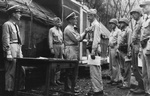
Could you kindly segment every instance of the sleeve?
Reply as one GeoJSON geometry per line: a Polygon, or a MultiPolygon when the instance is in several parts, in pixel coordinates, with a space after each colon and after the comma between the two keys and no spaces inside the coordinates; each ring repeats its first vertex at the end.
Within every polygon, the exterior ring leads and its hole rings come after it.
{"type": "Polygon", "coordinates": [[[51,28],[49,31],[48,38],[49,48],[52,49],[53,47],[53,32],[51,28]]]}
{"type": "Polygon", "coordinates": [[[100,43],[101,40],[100,35],[102,33],[100,29],[100,25],[95,25],[94,28],[94,36],[93,40],[92,51],[96,51],[97,48],[99,43],[100,43]]]}
{"type": "Polygon", "coordinates": [[[6,53],[7,51],[7,55],[10,55],[11,54],[10,45],[10,36],[9,29],[9,25],[5,23],[2,27],[2,38],[3,48],[6,53]]]}
{"type": "Polygon", "coordinates": [[[80,35],[78,33],[78,35],[73,33],[76,33],[72,31],[74,30],[66,30],[67,35],[71,41],[72,41],[76,43],[80,41],[81,39],[80,35]]]}
{"type": "Polygon", "coordinates": [[[127,40],[128,44],[128,52],[131,52],[131,46],[130,48],[131,43],[132,39],[131,41],[132,37],[132,30],[130,28],[127,33],[127,38],[128,42],[127,40]]]}

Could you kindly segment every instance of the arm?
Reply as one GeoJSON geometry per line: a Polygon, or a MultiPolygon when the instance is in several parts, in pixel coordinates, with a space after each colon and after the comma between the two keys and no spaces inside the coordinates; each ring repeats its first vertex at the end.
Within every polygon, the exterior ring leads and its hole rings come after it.
{"type": "Polygon", "coordinates": [[[9,26],[8,24],[4,24],[2,27],[2,33],[3,31],[2,36],[3,47],[4,51],[8,54],[6,55],[11,55],[10,44],[10,39],[9,26]]]}
{"type": "Polygon", "coordinates": [[[49,49],[53,49],[53,34],[52,29],[49,30],[48,39],[49,49]]]}
{"type": "Polygon", "coordinates": [[[100,35],[101,34],[100,25],[95,25],[94,28],[94,36],[93,40],[94,38],[92,48],[92,53],[93,53],[97,50],[98,46],[98,44],[99,44],[101,40],[100,35]]]}

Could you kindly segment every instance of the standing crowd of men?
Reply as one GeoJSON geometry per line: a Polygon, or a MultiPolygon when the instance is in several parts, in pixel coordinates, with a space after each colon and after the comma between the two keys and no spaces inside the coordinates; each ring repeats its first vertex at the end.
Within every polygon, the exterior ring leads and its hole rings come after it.
{"type": "MultiPolygon", "coordinates": [[[[109,67],[111,79],[108,84],[114,85],[118,85],[118,88],[125,89],[129,89],[131,85],[130,81],[131,77],[131,71],[135,77],[138,82],[138,86],[134,89],[130,89],[130,91],[137,94],[144,93],[148,96],[150,96],[150,70],[149,66],[150,62],[150,8],[150,1],[145,1],[140,4],[140,8],[134,8],[130,13],[131,17],[135,20],[135,24],[133,30],[129,26],[130,21],[125,17],[118,20],[116,18],[112,18],[109,22],[112,30],[111,31],[109,39],[109,52],[110,62],[109,67]],[[142,73],[138,67],[138,57],[142,58],[142,73]],[[146,19],[143,15],[143,12],[147,15],[146,19]],[[144,10],[142,12],[141,7],[144,10]]],[[[55,58],[59,58],[74,59],[78,59],[79,55],[79,42],[81,42],[87,37],[88,41],[87,48],[90,54],[92,59],[95,59],[95,55],[100,55],[101,51],[100,44],[102,38],[103,32],[101,31],[101,27],[99,22],[96,17],[97,15],[97,9],[90,9],[88,12],[88,19],[90,23],[90,27],[86,28],[80,35],[78,31],[77,33],[76,26],[78,21],[78,17],[74,11],[65,18],[68,23],[64,30],[64,36],[60,27],[62,26],[62,22],[60,18],[57,17],[53,19],[56,23],[54,27],[50,28],[48,35],[48,42],[51,53],[53,53],[55,58]]],[[[23,58],[21,47],[21,42],[20,33],[18,25],[18,21],[20,20],[21,12],[18,6],[14,6],[9,8],[7,11],[10,17],[8,21],[4,23],[3,28],[3,33],[2,37],[4,54],[5,58],[5,72],[6,70],[5,79],[5,84],[6,96],[12,96],[14,89],[15,70],[16,62],[15,57],[23,58]]],[[[103,84],[102,79],[101,66],[95,65],[90,65],[90,73],[93,91],[93,96],[107,96],[103,90],[103,84]]],[[[61,72],[61,70],[56,68],[57,69],[53,69],[52,74],[53,78],[51,82],[55,85],[64,84],[58,80],[60,80],[60,74],[65,74],[65,82],[70,82],[72,77],[71,73],[72,69],[66,69],[65,72],[61,72]]],[[[71,90],[69,83],[67,83],[65,87],[66,91],[71,90]]]]}
{"type": "Polygon", "coordinates": [[[135,20],[135,25],[133,25],[133,31],[129,26],[130,21],[126,18],[121,18],[119,21],[115,18],[111,19],[109,23],[111,26],[112,30],[110,34],[109,43],[109,49],[110,65],[109,67],[111,75],[111,81],[107,83],[113,85],[117,85],[118,88],[123,89],[130,89],[130,91],[136,94],[140,94],[144,93],[145,95],[146,96],[150,96],[150,67],[149,69],[150,61],[149,63],[150,57],[150,18],[149,20],[150,14],[150,1],[145,1],[141,3],[139,8],[133,8],[130,12],[131,17],[135,20]],[[134,89],[131,88],[131,75],[132,71],[138,83],[138,86],[134,89]],[[138,63],[138,58],[141,58],[142,62],[142,72],[139,68],[138,63]]]}

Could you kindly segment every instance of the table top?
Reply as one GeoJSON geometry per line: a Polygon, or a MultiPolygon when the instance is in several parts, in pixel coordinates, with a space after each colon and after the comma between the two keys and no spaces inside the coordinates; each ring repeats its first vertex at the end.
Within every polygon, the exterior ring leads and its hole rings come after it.
{"type": "Polygon", "coordinates": [[[65,59],[51,58],[40,57],[36,58],[32,57],[25,57],[21,58],[16,58],[14,59],[21,60],[38,60],[43,61],[56,62],[77,62],[79,61],[75,59],[73,60],[65,59]]]}

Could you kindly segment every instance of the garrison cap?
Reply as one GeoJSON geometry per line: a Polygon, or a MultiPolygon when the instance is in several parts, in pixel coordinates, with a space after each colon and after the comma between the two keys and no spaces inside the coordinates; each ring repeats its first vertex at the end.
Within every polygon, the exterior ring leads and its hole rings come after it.
{"type": "Polygon", "coordinates": [[[17,12],[21,12],[22,10],[21,11],[21,6],[17,5],[13,5],[15,6],[12,6],[7,9],[7,13],[11,14],[12,13],[17,12]]]}
{"type": "Polygon", "coordinates": [[[141,2],[140,7],[142,7],[146,5],[150,5],[150,1],[146,0],[146,1],[141,2]]]}
{"type": "Polygon", "coordinates": [[[130,11],[130,15],[131,15],[135,12],[140,13],[138,14],[142,15],[142,9],[140,8],[135,8],[130,11]]]}
{"type": "Polygon", "coordinates": [[[95,9],[89,9],[88,14],[97,14],[97,10],[95,9]]]}
{"type": "Polygon", "coordinates": [[[65,19],[68,20],[73,19],[78,17],[75,12],[70,13],[65,19]]]}
{"type": "Polygon", "coordinates": [[[128,26],[129,24],[129,20],[128,19],[124,17],[123,19],[122,17],[119,21],[120,24],[122,22],[127,24],[128,26]]]}
{"type": "Polygon", "coordinates": [[[116,25],[118,24],[118,20],[116,18],[112,18],[109,22],[109,24],[112,23],[116,25]]]}

